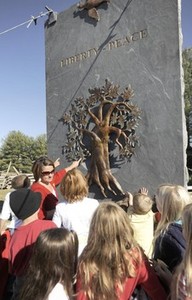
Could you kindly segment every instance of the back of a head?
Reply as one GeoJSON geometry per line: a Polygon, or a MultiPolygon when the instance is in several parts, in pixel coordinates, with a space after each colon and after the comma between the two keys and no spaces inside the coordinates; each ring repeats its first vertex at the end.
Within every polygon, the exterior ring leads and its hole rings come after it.
{"type": "Polygon", "coordinates": [[[34,267],[38,262],[42,265],[38,266],[45,272],[51,272],[52,268],[56,268],[61,269],[64,265],[68,266],[68,269],[71,269],[71,275],[74,272],[73,265],[77,257],[78,249],[78,239],[76,233],[69,230],[65,228],[55,228],[49,229],[41,232],[35,244],[33,257],[34,267]],[[47,266],[47,262],[49,262],[49,266],[47,266]],[[47,267],[47,270],[43,269],[47,267]],[[46,261],[45,259],[46,256],[46,261]]]}
{"type": "Polygon", "coordinates": [[[88,185],[87,181],[85,177],[81,171],[75,168],[75,169],[68,171],[66,175],[64,176],[60,185],[60,190],[63,197],[70,203],[75,202],[81,200],[88,195],[88,185]]]}
{"type": "Polygon", "coordinates": [[[55,284],[60,281],[64,283],[68,294],[70,293],[76,269],[78,250],[78,239],[76,233],[68,230],[65,228],[54,228],[41,232],[35,244],[34,248],[34,252],[31,261],[32,272],[35,273],[38,268],[39,277],[49,277],[49,274],[54,274],[52,280],[55,284]]]}
{"type": "Polygon", "coordinates": [[[134,195],[133,200],[133,210],[135,214],[143,215],[148,213],[152,208],[153,201],[152,200],[149,196],[144,194],[138,193],[134,195]]]}
{"type": "Polygon", "coordinates": [[[180,219],[181,217],[182,212],[184,208],[187,204],[191,203],[191,198],[188,192],[183,186],[177,185],[170,185],[172,184],[166,185],[165,184],[158,187],[157,192],[156,198],[157,206],[158,207],[160,208],[160,212],[162,216],[161,219],[167,220],[167,223],[175,221],[180,219]]]}
{"type": "Polygon", "coordinates": [[[80,257],[79,264],[79,271],[84,291],[88,294],[90,299],[117,299],[117,297],[114,286],[118,285],[121,290],[122,284],[126,277],[135,277],[135,269],[140,262],[141,253],[133,237],[133,231],[131,227],[129,219],[125,211],[117,204],[111,201],[107,201],[99,204],[92,218],[89,233],[88,242],[80,257]]]}
{"type": "Polygon", "coordinates": [[[31,257],[28,271],[26,279],[22,290],[20,299],[24,299],[28,298],[32,299],[36,297],[39,299],[47,299],[49,294],[54,287],[58,282],[62,282],[69,297],[73,296],[72,295],[72,287],[76,270],[77,259],[78,249],[78,239],[76,233],[68,230],[65,228],[53,228],[41,232],[36,241],[34,245],[33,252],[31,257]]]}
{"type": "Polygon", "coordinates": [[[130,248],[133,238],[133,232],[127,215],[120,206],[111,201],[105,201],[107,202],[100,203],[93,216],[90,227],[89,239],[94,239],[95,237],[95,242],[98,243],[100,238],[101,245],[102,247],[102,241],[107,244],[111,244],[111,246],[117,243],[119,244],[123,242],[125,243],[124,246],[130,248]]]}
{"type": "Polygon", "coordinates": [[[16,176],[12,179],[11,184],[12,188],[16,190],[22,188],[29,188],[30,186],[30,180],[28,176],[23,174],[21,174],[16,176]]]}
{"type": "Polygon", "coordinates": [[[40,193],[38,192],[33,192],[31,189],[21,188],[11,192],[10,197],[10,205],[11,209],[18,219],[24,220],[30,217],[35,214],[38,210],[40,206],[42,197],[40,193]]]}

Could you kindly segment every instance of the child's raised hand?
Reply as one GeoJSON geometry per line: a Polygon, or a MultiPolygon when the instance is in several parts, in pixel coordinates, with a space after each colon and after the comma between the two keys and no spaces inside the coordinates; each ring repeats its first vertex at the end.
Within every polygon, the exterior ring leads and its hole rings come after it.
{"type": "Polygon", "coordinates": [[[139,193],[146,195],[148,195],[148,191],[147,188],[143,187],[139,189],[139,193]]]}

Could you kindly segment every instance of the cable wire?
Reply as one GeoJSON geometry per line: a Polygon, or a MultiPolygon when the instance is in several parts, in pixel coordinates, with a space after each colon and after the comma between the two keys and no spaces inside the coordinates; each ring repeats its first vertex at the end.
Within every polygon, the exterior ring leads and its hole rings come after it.
{"type": "Polygon", "coordinates": [[[2,35],[17,28],[22,26],[26,24],[28,24],[27,27],[28,29],[30,25],[34,22],[36,26],[37,20],[37,19],[42,17],[48,15],[54,11],[52,10],[46,6],[45,8],[49,11],[45,12],[40,13],[38,16],[35,17],[33,16],[32,15],[30,19],[22,23],[17,25],[2,32],[0,32],[0,35],[2,35]]]}

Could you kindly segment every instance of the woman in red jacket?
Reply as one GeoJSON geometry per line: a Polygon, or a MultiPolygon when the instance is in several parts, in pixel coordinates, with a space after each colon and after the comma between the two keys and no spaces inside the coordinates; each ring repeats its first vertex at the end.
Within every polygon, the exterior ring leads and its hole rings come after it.
{"type": "Polygon", "coordinates": [[[62,169],[55,173],[55,168],[60,165],[59,158],[54,162],[46,156],[42,156],[33,163],[32,170],[34,177],[35,181],[30,188],[35,192],[40,192],[42,196],[41,206],[38,215],[39,219],[52,219],[53,214],[55,209],[55,207],[58,201],[58,197],[56,189],[56,186],[59,185],[62,179],[69,170],[71,170],[79,165],[80,160],[74,162],[69,166],[64,169],[62,169]]]}
{"type": "Polygon", "coordinates": [[[126,213],[116,204],[111,201],[101,203],[94,213],[90,227],[88,243],[80,257],[77,276],[77,300],[129,300],[136,286],[140,285],[152,300],[165,300],[167,296],[147,258],[137,244],[133,237],[133,231],[131,227],[126,213]]]}

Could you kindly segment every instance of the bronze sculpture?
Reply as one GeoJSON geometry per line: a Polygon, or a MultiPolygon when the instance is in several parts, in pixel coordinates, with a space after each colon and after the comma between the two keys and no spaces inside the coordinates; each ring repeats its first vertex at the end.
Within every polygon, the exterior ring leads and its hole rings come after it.
{"type": "Polygon", "coordinates": [[[100,18],[98,12],[96,8],[97,7],[104,2],[110,2],[110,0],[86,0],[84,3],[80,2],[77,4],[78,9],[86,9],[88,13],[88,16],[91,18],[96,19],[94,20],[99,21],[100,18]]]}
{"type": "Polygon", "coordinates": [[[108,190],[115,194],[119,193],[124,194],[120,184],[112,174],[110,167],[110,158],[109,160],[110,148],[109,143],[114,141],[115,144],[118,145],[120,157],[130,159],[134,153],[136,145],[138,144],[138,138],[136,137],[135,130],[138,124],[138,120],[140,119],[141,110],[137,106],[132,104],[129,100],[135,95],[131,87],[126,87],[122,93],[119,92],[119,86],[113,84],[107,80],[105,80],[105,85],[100,88],[89,89],[90,96],[86,99],[82,98],[77,98],[74,104],[71,105],[71,110],[62,117],[62,121],[68,125],[67,142],[64,146],[64,152],[68,160],[76,159],[80,157],[84,160],[90,156],[90,166],[88,170],[87,177],[89,185],[94,183],[98,185],[103,196],[107,198],[106,191],[108,190]],[[84,141],[86,136],[88,143],[84,141]]]}

